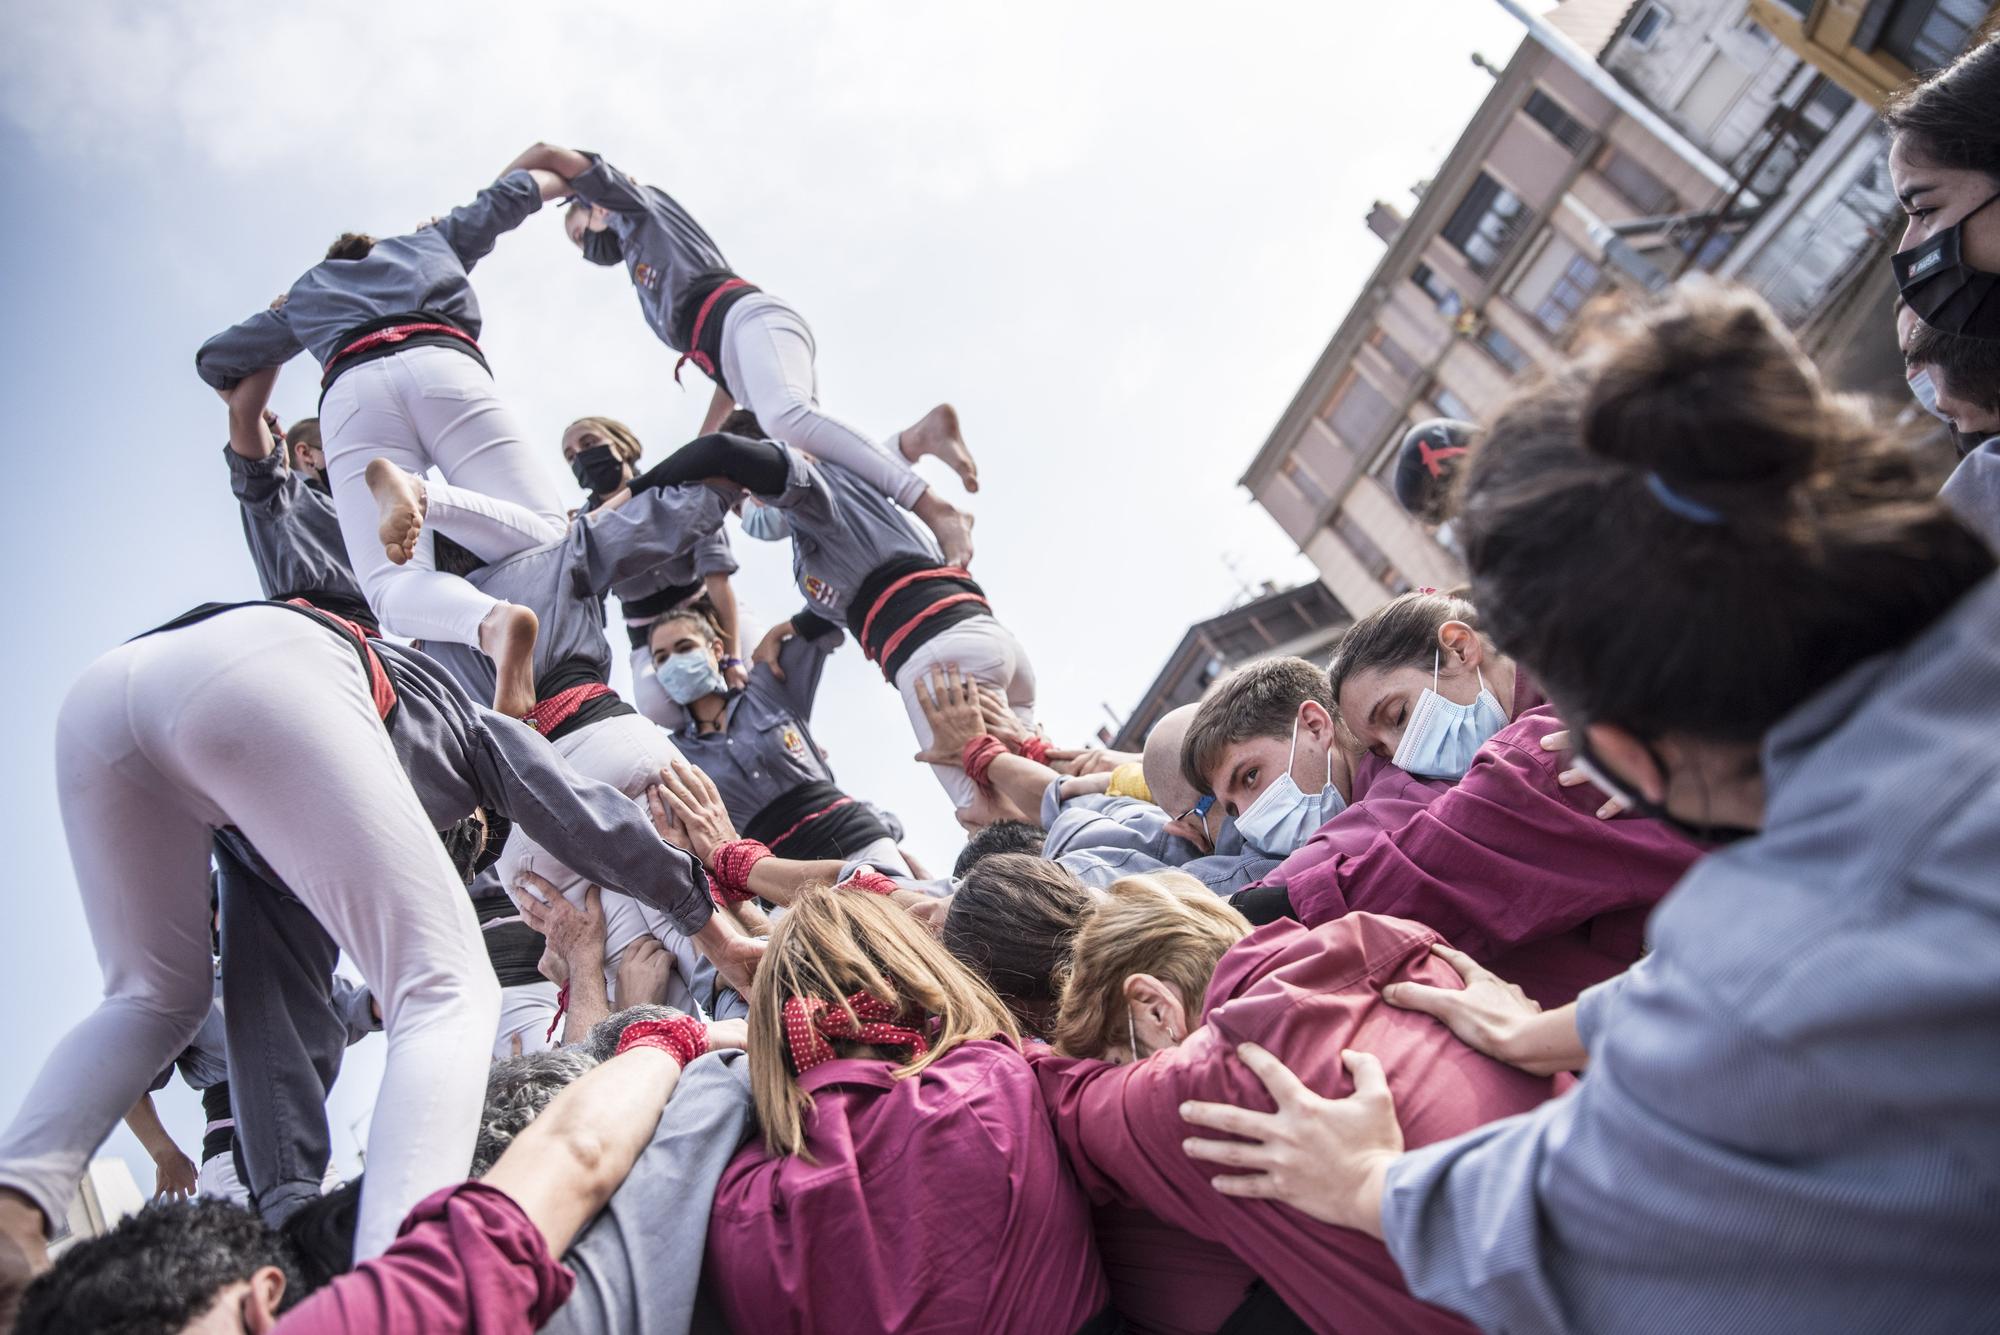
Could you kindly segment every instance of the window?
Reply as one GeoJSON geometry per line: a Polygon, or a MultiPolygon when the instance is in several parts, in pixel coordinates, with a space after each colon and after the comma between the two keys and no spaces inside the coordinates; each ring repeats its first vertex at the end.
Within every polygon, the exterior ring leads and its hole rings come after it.
{"type": "Polygon", "coordinates": [[[1672,190],[1634,157],[1619,149],[1613,148],[1607,151],[1598,167],[1599,172],[1623,195],[1633,204],[1640,216],[1659,216],[1674,212],[1678,200],[1672,190]]]}
{"type": "Polygon", "coordinates": [[[1412,273],[1412,281],[1428,294],[1437,308],[1448,317],[1456,317],[1463,308],[1463,302],[1458,293],[1446,283],[1427,265],[1419,264],[1412,273]]]}
{"type": "Polygon", "coordinates": [[[1633,45],[1641,49],[1650,48],[1661,29],[1671,22],[1671,14],[1660,4],[1648,0],[1636,11],[1628,36],[1633,45]]]}
{"type": "Polygon", "coordinates": [[[1512,193],[1482,171],[1442,230],[1443,236],[1463,253],[1474,272],[1484,276],[1490,274],[1510,247],[1532,224],[1535,215],[1512,193]]]}
{"type": "Polygon", "coordinates": [[[1926,73],[1946,65],[1961,52],[1989,9],[1987,0],[1903,0],[1891,11],[1873,48],[1895,57],[1918,73],[1926,73]]]}
{"type": "Polygon", "coordinates": [[[1389,584],[1402,577],[1391,560],[1349,514],[1342,512],[1333,518],[1330,528],[1350,550],[1369,575],[1379,583],[1389,584]]]}
{"type": "Polygon", "coordinates": [[[1414,358],[1383,330],[1377,329],[1369,339],[1370,344],[1375,347],[1405,381],[1414,380],[1421,372],[1421,367],[1414,358]]]}
{"type": "Polygon", "coordinates": [[[1476,340],[1479,346],[1512,375],[1520,375],[1532,368],[1532,360],[1524,350],[1510,338],[1498,329],[1489,325],[1481,331],[1476,340]]]}
{"type": "Polygon", "coordinates": [[[1538,89],[1531,92],[1524,105],[1524,113],[1574,154],[1580,152],[1590,143],[1591,131],[1552,98],[1538,89]]]}
{"type": "Polygon", "coordinates": [[[1431,400],[1441,416],[1467,422],[1474,422],[1478,420],[1469,405],[1450,390],[1440,385],[1435,387],[1430,395],[1431,400]]]}
{"type": "Polygon", "coordinates": [[[1371,448],[1396,417],[1394,406],[1366,377],[1350,373],[1347,385],[1337,393],[1324,415],[1326,422],[1345,445],[1359,455],[1371,448]]]}
{"type": "Polygon", "coordinates": [[[1325,504],[1329,498],[1317,479],[1295,451],[1288,456],[1282,470],[1283,475],[1315,509],[1325,504]]]}
{"type": "Polygon", "coordinates": [[[1598,265],[1584,255],[1575,255],[1553,284],[1548,293],[1532,312],[1539,323],[1553,335],[1561,335],[1567,330],[1583,306],[1596,291],[1602,280],[1602,274],[1598,265]]]}

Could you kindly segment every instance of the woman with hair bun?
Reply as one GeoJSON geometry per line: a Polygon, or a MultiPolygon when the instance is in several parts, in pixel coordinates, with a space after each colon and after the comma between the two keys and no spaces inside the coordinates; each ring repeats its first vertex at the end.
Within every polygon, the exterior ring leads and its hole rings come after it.
{"type": "Polygon", "coordinates": [[[1826,388],[1765,305],[1741,290],[1687,288],[1617,329],[1560,380],[1507,408],[1469,464],[1462,510],[1476,597],[1494,640],[1536,674],[1599,775],[1639,807],[1731,845],[1697,863],[1653,916],[1646,959],[1562,1009],[1538,1014],[1475,967],[1464,989],[1404,988],[1390,999],[1437,1016],[1471,1044],[1504,1060],[1589,1066],[1573,1093],[1533,1113],[1405,1154],[1391,1096],[1328,1100],[1306,1090],[1250,1124],[1238,1108],[1194,1118],[1256,1141],[1234,1149],[1259,1189],[1322,1219],[1383,1237],[1414,1292],[1497,1331],[1976,1330],[2000,1325],[2000,1050],[2000,745],[2000,594],[1993,553],[1940,502],[1903,447],[1826,388]]]}

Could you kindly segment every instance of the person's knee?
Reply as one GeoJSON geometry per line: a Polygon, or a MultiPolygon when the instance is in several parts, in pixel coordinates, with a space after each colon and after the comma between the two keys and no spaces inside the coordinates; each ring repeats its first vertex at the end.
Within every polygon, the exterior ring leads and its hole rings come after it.
{"type": "Polygon", "coordinates": [[[400,1034],[437,1025],[477,1027],[484,1041],[497,1028],[502,1002],[500,986],[483,957],[475,961],[434,961],[407,977],[396,980],[383,1003],[384,1027],[393,1041],[400,1034]]]}

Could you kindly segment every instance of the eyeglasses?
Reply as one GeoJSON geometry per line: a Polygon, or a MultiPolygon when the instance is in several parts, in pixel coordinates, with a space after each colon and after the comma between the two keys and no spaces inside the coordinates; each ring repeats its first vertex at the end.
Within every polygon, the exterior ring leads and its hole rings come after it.
{"type": "Polygon", "coordinates": [[[1216,799],[1213,795],[1202,796],[1191,808],[1176,818],[1180,821],[1185,821],[1192,817],[1198,821],[1205,835],[1207,835],[1206,816],[1215,805],[1216,799]]]}

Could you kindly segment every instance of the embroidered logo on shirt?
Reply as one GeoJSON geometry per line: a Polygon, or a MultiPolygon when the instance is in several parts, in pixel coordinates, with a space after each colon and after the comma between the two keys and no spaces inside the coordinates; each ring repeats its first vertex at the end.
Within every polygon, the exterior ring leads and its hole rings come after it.
{"type": "Polygon", "coordinates": [[[809,598],[831,607],[836,605],[837,591],[833,586],[815,576],[804,576],[803,585],[809,598]]]}
{"type": "Polygon", "coordinates": [[[781,734],[781,741],[788,753],[801,762],[807,761],[807,753],[804,738],[797,728],[786,725],[781,734]]]}
{"type": "Polygon", "coordinates": [[[645,262],[638,262],[633,269],[633,280],[638,286],[650,289],[658,289],[662,276],[662,270],[645,262]]]}

